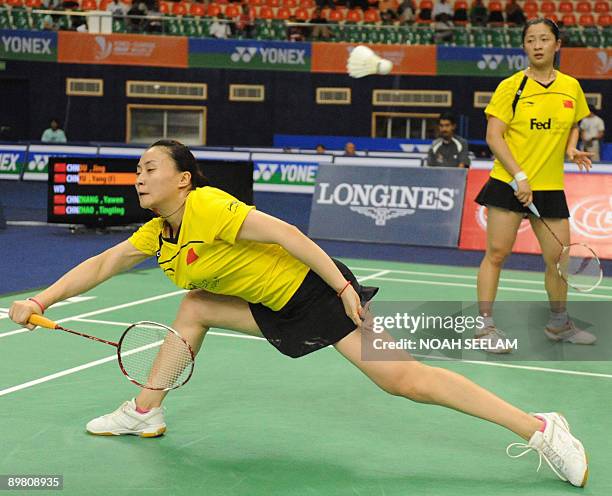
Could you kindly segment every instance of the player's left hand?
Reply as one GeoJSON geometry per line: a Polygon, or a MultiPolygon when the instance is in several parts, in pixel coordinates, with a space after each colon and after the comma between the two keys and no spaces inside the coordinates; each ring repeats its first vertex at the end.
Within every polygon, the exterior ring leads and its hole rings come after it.
{"type": "Polygon", "coordinates": [[[575,148],[568,150],[567,154],[570,161],[577,164],[580,170],[590,171],[592,165],[591,158],[595,153],[582,151],[575,148]]]}
{"type": "Polygon", "coordinates": [[[341,297],[342,301],[346,314],[356,325],[358,327],[361,325],[364,315],[359,296],[355,290],[352,285],[348,285],[346,289],[342,293],[341,297]]]}

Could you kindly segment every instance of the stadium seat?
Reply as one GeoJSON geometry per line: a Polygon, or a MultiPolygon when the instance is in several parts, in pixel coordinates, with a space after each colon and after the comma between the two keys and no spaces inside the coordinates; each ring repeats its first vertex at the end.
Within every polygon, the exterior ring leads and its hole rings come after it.
{"type": "Polygon", "coordinates": [[[241,12],[241,7],[235,4],[230,4],[225,7],[225,11],[224,13],[225,17],[230,18],[234,18],[240,16],[241,12]]]}
{"type": "Polygon", "coordinates": [[[564,14],[562,18],[562,24],[565,26],[575,26],[577,23],[576,18],[574,14],[564,14]]]}
{"type": "Polygon", "coordinates": [[[609,2],[607,1],[602,1],[598,0],[595,4],[594,10],[595,12],[600,14],[604,13],[608,13],[610,10],[609,2]]]}
{"type": "Polygon", "coordinates": [[[468,10],[468,3],[463,0],[457,0],[454,4],[454,13],[453,18],[454,24],[459,25],[465,26],[468,22],[468,18],[467,14],[468,10]]]}
{"type": "Polygon", "coordinates": [[[344,21],[344,16],[340,9],[333,9],[335,10],[330,10],[327,16],[328,21],[335,23],[339,23],[344,21]]]}
{"type": "Polygon", "coordinates": [[[267,6],[262,6],[257,14],[257,18],[269,20],[273,19],[274,15],[273,9],[267,6]]]}
{"type": "Polygon", "coordinates": [[[266,0],[265,5],[272,8],[276,8],[280,7],[281,3],[281,0],[266,0]]]}
{"type": "Polygon", "coordinates": [[[282,0],[282,6],[291,9],[295,9],[298,5],[298,1],[296,0],[282,0]]]}
{"type": "Polygon", "coordinates": [[[97,1],[95,0],[82,0],[81,5],[81,9],[84,11],[90,11],[97,10],[98,8],[97,1]]]}
{"type": "Polygon", "coordinates": [[[206,7],[202,4],[196,3],[192,3],[191,2],[189,11],[192,16],[203,17],[206,13],[206,7]]]}
{"type": "Polygon", "coordinates": [[[426,22],[431,22],[431,16],[433,8],[433,2],[430,0],[421,0],[418,7],[418,13],[417,22],[423,23],[426,22]]]}
{"type": "Polygon", "coordinates": [[[502,5],[500,1],[490,1],[489,4],[489,15],[488,22],[492,24],[503,24],[504,21],[502,5]]]}
{"type": "Polygon", "coordinates": [[[170,12],[170,5],[166,2],[160,2],[159,5],[159,11],[161,14],[168,15],[170,12]]]}
{"type": "Polygon", "coordinates": [[[282,20],[288,20],[291,16],[291,11],[289,7],[283,6],[278,8],[275,15],[275,19],[282,20]]]}
{"type": "Polygon", "coordinates": [[[604,13],[605,14],[600,14],[598,18],[597,24],[602,27],[612,26],[612,17],[610,14],[604,13]]]}
{"type": "Polygon", "coordinates": [[[561,1],[559,5],[558,11],[561,13],[565,14],[569,14],[573,13],[573,3],[570,1],[561,1]]]}
{"type": "Polygon", "coordinates": [[[548,16],[554,14],[556,11],[556,6],[554,2],[549,0],[545,0],[541,3],[540,7],[540,11],[544,16],[548,16]]]}
{"type": "Polygon", "coordinates": [[[294,14],[297,20],[300,21],[308,21],[310,18],[310,16],[307,8],[303,7],[300,7],[295,10],[294,14]]]}
{"type": "Polygon", "coordinates": [[[40,0],[26,0],[25,2],[25,6],[31,9],[41,9],[42,5],[42,1],[40,0]]]}
{"type": "Polygon", "coordinates": [[[218,4],[214,3],[209,3],[207,9],[207,16],[210,17],[217,17],[221,12],[221,8],[218,4]]]}
{"type": "Polygon", "coordinates": [[[299,5],[299,6],[307,9],[311,9],[315,7],[316,6],[315,1],[316,0],[300,0],[299,5]]]}
{"type": "Polygon", "coordinates": [[[582,26],[594,26],[595,24],[595,20],[593,15],[591,14],[581,14],[579,18],[579,24],[582,26]]]}
{"type": "Polygon", "coordinates": [[[379,11],[375,9],[368,9],[364,14],[364,22],[367,23],[372,24],[376,23],[380,21],[379,11]]]}
{"type": "Polygon", "coordinates": [[[576,7],[576,11],[579,13],[591,13],[592,10],[591,6],[591,2],[587,1],[579,1],[576,7]]]}
{"type": "Polygon", "coordinates": [[[354,10],[349,10],[346,17],[346,22],[349,23],[357,23],[361,22],[363,18],[362,11],[359,9],[352,9],[354,10]]]}
{"type": "Polygon", "coordinates": [[[171,14],[175,16],[182,16],[187,14],[187,10],[185,4],[181,3],[173,3],[172,6],[171,10],[171,14]]]}
{"type": "Polygon", "coordinates": [[[525,14],[528,18],[531,16],[537,16],[538,11],[539,9],[538,5],[535,1],[531,0],[527,0],[523,6],[523,10],[525,14]]]}

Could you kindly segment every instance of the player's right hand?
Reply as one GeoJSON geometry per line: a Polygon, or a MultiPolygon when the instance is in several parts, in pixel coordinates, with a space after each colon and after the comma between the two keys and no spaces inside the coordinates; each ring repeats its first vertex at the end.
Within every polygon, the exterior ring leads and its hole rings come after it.
{"type": "Polygon", "coordinates": [[[518,189],[514,193],[518,200],[526,207],[532,203],[533,198],[533,194],[529,184],[528,180],[524,179],[526,180],[521,180],[517,182],[518,189]]]}
{"type": "Polygon", "coordinates": [[[38,306],[33,302],[29,300],[18,300],[12,304],[9,310],[9,318],[16,323],[31,330],[35,329],[36,326],[27,322],[32,314],[42,315],[38,306]]]}

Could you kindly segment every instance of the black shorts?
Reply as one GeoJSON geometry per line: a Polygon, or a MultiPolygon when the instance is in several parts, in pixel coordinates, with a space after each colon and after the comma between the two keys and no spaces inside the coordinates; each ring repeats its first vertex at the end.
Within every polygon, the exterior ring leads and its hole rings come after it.
{"type": "MultiPolygon", "coordinates": [[[[356,328],[355,323],[346,315],[342,301],[333,289],[310,269],[301,285],[283,308],[278,311],[274,311],[264,305],[249,303],[252,314],[264,337],[282,353],[293,358],[297,358],[338,342],[356,328]]],[[[351,271],[341,262],[334,260],[343,275],[352,285],[360,297],[362,305],[374,297],[379,288],[360,285],[351,271]]]]}
{"type": "MultiPolygon", "coordinates": [[[[492,206],[522,213],[526,216],[532,212],[529,209],[521,204],[515,196],[514,191],[510,185],[502,181],[492,178],[490,178],[480,191],[475,200],[479,204],[487,207],[492,206]]],[[[548,191],[533,191],[533,202],[537,208],[541,216],[545,218],[569,218],[570,216],[564,191],[562,190],[552,190],[548,191]]]]}

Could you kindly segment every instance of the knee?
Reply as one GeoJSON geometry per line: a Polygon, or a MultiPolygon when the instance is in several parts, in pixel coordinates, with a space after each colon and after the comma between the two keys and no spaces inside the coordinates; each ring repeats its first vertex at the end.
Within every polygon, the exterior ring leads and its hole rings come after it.
{"type": "Polygon", "coordinates": [[[509,250],[504,247],[492,246],[487,249],[486,253],[486,257],[489,261],[493,265],[501,267],[510,253],[511,249],[509,250]]]}
{"type": "Polygon", "coordinates": [[[406,370],[396,374],[390,381],[382,387],[385,391],[392,395],[406,398],[419,403],[429,403],[429,397],[426,378],[428,366],[418,363],[418,367],[414,367],[414,370],[406,370]]]}
{"type": "Polygon", "coordinates": [[[192,290],[187,293],[180,304],[179,313],[180,316],[192,323],[197,323],[200,327],[205,328],[211,327],[208,324],[212,313],[211,308],[211,303],[204,290],[192,290]]]}

